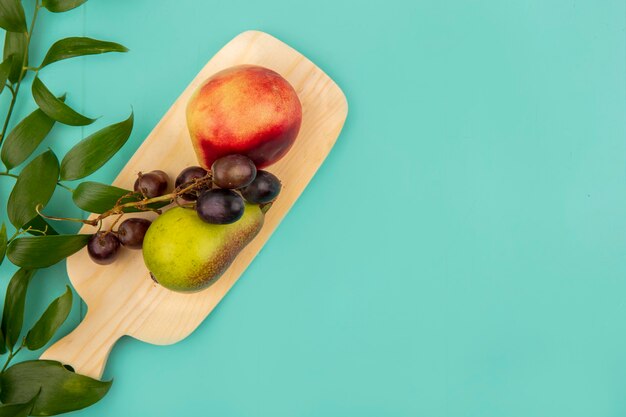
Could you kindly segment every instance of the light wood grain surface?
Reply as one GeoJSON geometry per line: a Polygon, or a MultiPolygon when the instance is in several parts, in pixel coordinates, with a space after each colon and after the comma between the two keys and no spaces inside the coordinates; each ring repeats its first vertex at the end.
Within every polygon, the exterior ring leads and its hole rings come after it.
{"type": "MultiPolygon", "coordinates": [[[[71,333],[53,345],[41,357],[58,360],[71,365],[80,373],[100,378],[113,345],[122,335],[129,335],[145,342],[162,345],[174,343],[188,336],[208,315],[238,279],[266,242],[307,185],[333,146],[343,126],[348,110],[346,98],[340,89],[325,73],[296,51],[268,34],[256,31],[248,31],[237,36],[215,55],[198,74],[160,121],[115,180],[114,185],[131,189],[137,173],[158,169],[165,170],[173,179],[184,167],[198,164],[188,134],[185,117],[185,108],[189,98],[199,85],[217,71],[239,64],[253,64],[265,66],[278,72],[295,87],[303,106],[303,120],[301,130],[294,146],[284,158],[268,169],[279,177],[283,183],[283,190],[266,217],[262,231],[238,256],[235,261],[219,281],[204,291],[192,294],[175,293],[157,285],[150,279],[140,251],[122,250],[119,258],[112,265],[100,266],[92,263],[85,248],[67,260],[68,273],[75,289],[88,305],[88,312],[82,323],[71,333]]],[[[93,233],[93,228],[85,225],[81,233],[93,233]]],[[[143,212],[140,216],[151,218],[155,214],[143,212]]]]}

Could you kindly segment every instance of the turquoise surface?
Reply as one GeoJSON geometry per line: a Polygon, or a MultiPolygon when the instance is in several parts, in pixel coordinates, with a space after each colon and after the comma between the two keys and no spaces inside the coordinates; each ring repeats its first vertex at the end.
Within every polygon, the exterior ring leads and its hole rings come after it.
{"type": "MultiPolygon", "coordinates": [[[[68,103],[90,115],[103,115],[98,124],[83,129],[85,134],[128,115],[132,104],[137,122],[132,138],[110,164],[91,179],[110,182],[199,69],[223,45],[242,30],[262,29],[298,49],[331,75],[347,94],[351,111],[341,137],[317,176],[244,276],[217,309],[188,339],[162,348],[124,337],[114,348],[104,377],[115,379],[108,397],[79,416],[180,416],[313,417],[346,416],[608,417],[626,415],[626,28],[626,4],[623,0],[581,1],[572,0],[320,1],[95,1],[64,15],[42,13],[35,42],[36,61],[58,37],[80,34],[119,41],[131,49],[129,54],[92,57],[55,64],[40,75],[54,92],[68,91],[68,103]]],[[[29,296],[28,320],[33,321],[68,282],[63,264],[38,274],[29,296]]],[[[82,136],[79,128],[56,128],[46,144],[62,155],[82,136]]],[[[65,190],[59,190],[49,211],[67,213],[72,204],[65,190]]],[[[80,321],[78,304],[64,333],[80,321]]],[[[0,177],[2,200],[7,196],[9,179],[0,177]]],[[[2,286],[13,269],[4,262],[2,286]]],[[[32,103],[18,108],[21,115],[32,109],[32,103]]]]}

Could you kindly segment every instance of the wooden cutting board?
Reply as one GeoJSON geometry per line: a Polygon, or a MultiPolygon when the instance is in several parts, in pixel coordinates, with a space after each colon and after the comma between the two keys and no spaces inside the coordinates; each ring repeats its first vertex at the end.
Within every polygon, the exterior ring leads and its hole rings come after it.
{"type": "MultiPolygon", "coordinates": [[[[279,177],[283,184],[282,192],[267,214],[263,228],[259,234],[240,254],[218,282],[201,292],[190,294],[175,293],[155,284],[150,278],[139,250],[121,250],[120,256],[112,265],[100,266],[90,261],[86,248],[67,259],[67,268],[71,282],[88,307],[85,319],[74,331],[50,347],[41,357],[72,365],[78,373],[100,378],[113,345],[121,336],[128,335],[146,342],[159,345],[172,344],[188,336],[209,314],[243,273],[303,191],[334,145],[346,118],[348,109],[346,98],[337,85],[320,69],[298,52],[270,35],[256,31],[248,31],[237,36],[225,46],[208,62],[164,116],[124,168],[114,182],[118,187],[132,188],[138,172],[145,172],[157,169],[165,170],[173,179],[185,167],[198,164],[190,141],[185,118],[185,107],[191,95],[203,81],[218,71],[238,64],[255,64],[267,67],[281,74],[295,87],[303,107],[303,119],[301,129],[295,144],[286,156],[268,169],[279,177]]],[[[80,233],[93,233],[94,228],[85,225],[80,233]]],[[[141,213],[142,217],[153,218],[154,213],[141,213]]]]}

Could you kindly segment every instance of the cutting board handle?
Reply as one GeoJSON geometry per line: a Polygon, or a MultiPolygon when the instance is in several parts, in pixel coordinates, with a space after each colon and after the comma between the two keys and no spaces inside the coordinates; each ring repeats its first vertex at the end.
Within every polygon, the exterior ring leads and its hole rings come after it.
{"type": "Polygon", "coordinates": [[[98,315],[95,309],[93,314],[89,312],[80,324],[70,333],[52,345],[42,354],[41,359],[55,360],[67,365],[71,365],[77,373],[98,379],[102,377],[109,354],[117,340],[124,334],[119,323],[114,322],[104,315],[98,315]]]}

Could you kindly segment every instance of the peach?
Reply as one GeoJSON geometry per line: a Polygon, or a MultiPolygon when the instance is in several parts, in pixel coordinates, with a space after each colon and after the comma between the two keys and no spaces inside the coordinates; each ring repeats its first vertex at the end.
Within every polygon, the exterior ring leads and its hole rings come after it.
{"type": "Polygon", "coordinates": [[[281,75],[264,67],[249,65],[243,65],[230,68],[217,73],[204,82],[194,94],[187,105],[187,122],[192,142],[200,164],[206,169],[210,169],[215,160],[230,154],[239,154],[246,155],[260,168],[273,164],[287,153],[296,139],[300,128],[302,116],[302,107],[294,88],[281,75]]]}

